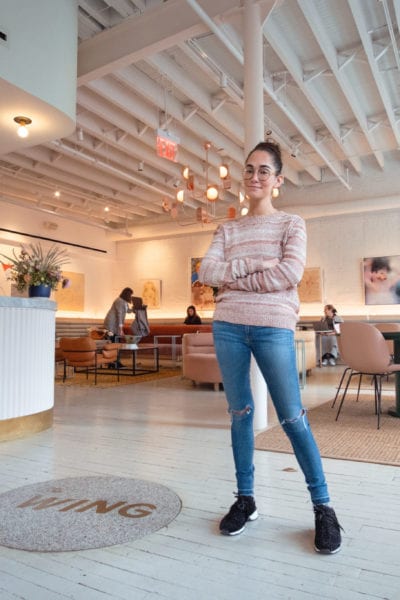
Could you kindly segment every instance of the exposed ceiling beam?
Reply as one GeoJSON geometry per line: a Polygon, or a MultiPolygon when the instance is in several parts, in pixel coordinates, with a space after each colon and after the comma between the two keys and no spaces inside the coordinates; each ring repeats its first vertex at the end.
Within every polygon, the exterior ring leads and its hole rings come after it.
{"type": "MultiPolygon", "coordinates": [[[[319,45],[328,64],[360,127],[380,167],[384,166],[382,153],[374,150],[376,143],[367,126],[367,117],[362,107],[361,101],[356,91],[353,83],[347,78],[343,62],[339,69],[338,52],[335,47],[330,38],[329,33],[315,5],[303,0],[297,0],[298,4],[304,15],[319,45]]],[[[357,172],[361,173],[361,161],[349,158],[349,161],[357,172]]],[[[347,148],[347,154],[351,156],[354,152],[354,148],[349,144],[347,148]]],[[[335,137],[337,143],[341,144],[342,137],[339,130],[339,135],[335,137]]],[[[343,144],[344,149],[346,150],[346,144],[343,144]]]]}
{"type": "MultiPolygon", "coordinates": [[[[129,0],[108,0],[108,4],[117,12],[118,12],[121,17],[125,18],[131,16],[135,12],[135,8],[129,0]]],[[[146,4],[140,0],[135,0],[134,4],[139,10],[144,10],[146,4]]]]}
{"type": "Polygon", "coordinates": [[[375,81],[376,87],[380,95],[383,104],[394,136],[397,144],[400,148],[400,134],[391,99],[387,90],[383,76],[379,68],[378,63],[374,55],[373,45],[366,21],[365,8],[364,4],[358,0],[348,0],[350,8],[352,12],[369,64],[372,73],[375,81]]]}
{"type": "MultiPolygon", "coordinates": [[[[181,91],[191,99],[201,109],[209,116],[215,118],[213,114],[213,96],[195,82],[193,78],[168,57],[165,54],[152,56],[148,61],[161,72],[168,72],[168,79],[171,81],[175,88],[181,91]]],[[[244,128],[242,123],[233,122],[233,117],[229,110],[223,110],[218,112],[218,123],[226,132],[230,132],[230,135],[237,144],[241,144],[244,138],[244,128]]],[[[241,153],[232,143],[232,150],[235,152],[237,160],[241,160],[241,153]]],[[[224,141],[221,139],[220,143],[227,145],[228,139],[224,141]]]]}
{"type": "MultiPolygon", "coordinates": [[[[82,42],[79,47],[78,58],[78,86],[104,76],[116,70],[167,49],[205,31],[204,25],[200,24],[196,15],[187,4],[179,0],[170,0],[161,5],[155,10],[149,10],[138,16],[127,18],[118,25],[82,42]]],[[[239,0],[202,0],[209,14],[214,15],[231,10],[240,4],[239,0]]]]}
{"type": "MultiPolygon", "coordinates": [[[[238,49],[228,38],[225,32],[212,20],[210,15],[206,13],[203,9],[198,8],[197,12],[204,22],[233,55],[238,61],[241,66],[244,66],[244,58],[242,50],[238,49]]],[[[340,164],[335,157],[331,156],[329,158],[321,152],[321,150],[315,143],[313,132],[311,131],[304,136],[312,146],[314,146],[315,151],[322,156],[333,172],[346,187],[349,188],[348,180],[343,175],[343,170],[340,164]]],[[[270,83],[264,81],[264,89],[292,122],[298,127],[299,123],[299,118],[287,107],[288,103],[282,103],[270,83]]],[[[271,19],[266,19],[264,26],[264,30],[271,21],[271,19]]],[[[192,5],[198,5],[194,0],[187,0],[192,5]]],[[[268,3],[268,7],[272,8],[272,3],[268,3]]],[[[313,175],[315,170],[313,170],[313,175]]]]}

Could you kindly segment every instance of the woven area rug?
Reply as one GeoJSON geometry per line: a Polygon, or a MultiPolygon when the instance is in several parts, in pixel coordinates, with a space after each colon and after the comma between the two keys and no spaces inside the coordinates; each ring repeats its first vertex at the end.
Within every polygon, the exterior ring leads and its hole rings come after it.
{"type": "MultiPolygon", "coordinates": [[[[309,421],[322,457],[400,466],[400,419],[392,417],[387,414],[388,408],[394,405],[394,397],[382,400],[382,407],[381,426],[377,431],[377,419],[374,413],[374,402],[372,396],[360,398],[357,403],[354,395],[348,395],[343,405],[338,421],[335,421],[338,405],[331,409],[332,400],[308,411],[309,421]]],[[[256,437],[256,449],[287,453],[293,453],[289,442],[280,425],[260,433],[256,437]]]]}
{"type": "Polygon", "coordinates": [[[162,485],[148,481],[125,478],[103,476],[99,477],[79,477],[48,481],[22,487],[0,494],[0,545],[25,550],[47,552],[68,551],[102,547],[126,543],[158,530],[167,525],[178,515],[181,509],[181,500],[173,491],[162,485]]]}
{"type": "Polygon", "coordinates": [[[160,371],[157,373],[151,373],[140,375],[131,376],[125,375],[120,375],[120,380],[117,382],[117,374],[113,372],[112,373],[98,374],[97,381],[97,385],[94,384],[94,374],[90,372],[87,380],[85,373],[75,373],[63,382],[62,377],[58,377],[54,380],[56,384],[62,386],[94,386],[97,388],[106,388],[141,383],[171,377],[180,376],[182,372],[180,367],[176,368],[160,367],[160,371]]]}

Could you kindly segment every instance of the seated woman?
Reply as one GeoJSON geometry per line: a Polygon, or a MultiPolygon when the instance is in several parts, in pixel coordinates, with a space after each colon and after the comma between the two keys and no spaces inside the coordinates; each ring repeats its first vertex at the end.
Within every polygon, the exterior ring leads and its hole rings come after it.
{"type": "Polygon", "coordinates": [[[335,366],[338,355],[338,347],[336,334],[338,329],[335,325],[343,322],[343,319],[338,315],[335,307],[331,303],[324,306],[324,316],[321,320],[322,327],[326,330],[332,330],[332,334],[324,334],[321,338],[321,353],[322,357],[321,364],[323,366],[335,366]]]}
{"type": "Polygon", "coordinates": [[[197,314],[196,309],[194,305],[190,305],[187,309],[187,315],[183,323],[189,325],[194,324],[201,324],[202,322],[200,316],[197,314]]]}

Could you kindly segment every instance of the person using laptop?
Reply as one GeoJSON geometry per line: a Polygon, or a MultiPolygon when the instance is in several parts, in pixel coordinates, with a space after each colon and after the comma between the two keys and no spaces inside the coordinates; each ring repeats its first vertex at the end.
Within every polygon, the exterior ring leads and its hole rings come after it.
{"type": "Polygon", "coordinates": [[[338,347],[336,334],[340,332],[340,324],[344,321],[337,313],[336,309],[331,303],[324,306],[324,315],[321,319],[318,330],[320,331],[326,332],[321,338],[321,366],[335,366],[338,355],[338,347]]]}
{"type": "Polygon", "coordinates": [[[187,307],[187,315],[184,321],[184,324],[190,325],[195,324],[201,324],[202,322],[200,317],[197,313],[195,305],[191,305],[187,307]]]}

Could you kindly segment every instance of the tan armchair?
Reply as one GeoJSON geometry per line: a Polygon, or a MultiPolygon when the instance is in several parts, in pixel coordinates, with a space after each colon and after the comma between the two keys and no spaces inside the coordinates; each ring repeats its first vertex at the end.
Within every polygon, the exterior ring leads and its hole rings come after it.
{"type": "MultiPolygon", "coordinates": [[[[80,338],[60,338],[59,347],[64,358],[64,371],[63,382],[66,378],[66,366],[68,365],[86,372],[87,379],[89,372],[94,372],[95,385],[97,383],[97,376],[101,368],[117,362],[118,356],[118,344],[109,343],[104,346],[100,355],[97,351],[96,342],[89,337],[84,337],[80,338]]],[[[117,377],[119,382],[119,369],[117,369],[117,377]]],[[[109,374],[106,370],[104,374],[109,374]]]]}
{"type": "Polygon", "coordinates": [[[202,332],[198,333],[192,333],[184,334],[182,340],[182,359],[183,377],[187,378],[192,380],[194,384],[201,383],[213,383],[215,390],[219,390],[219,384],[222,383],[222,377],[217,360],[213,340],[213,334],[210,332],[202,332]]]}

